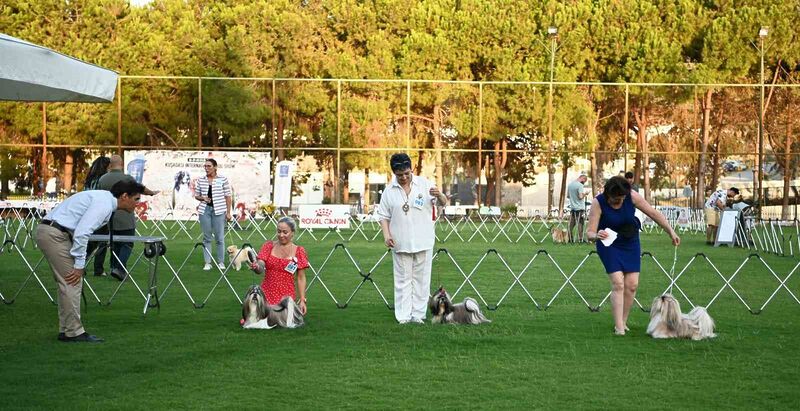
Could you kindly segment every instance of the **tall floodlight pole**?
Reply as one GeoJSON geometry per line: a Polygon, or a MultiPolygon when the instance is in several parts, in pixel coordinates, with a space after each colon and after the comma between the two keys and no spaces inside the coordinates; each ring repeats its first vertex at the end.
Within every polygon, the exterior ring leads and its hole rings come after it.
{"type": "Polygon", "coordinates": [[[553,92],[554,70],[557,37],[558,31],[556,27],[550,26],[548,29],[548,35],[550,38],[550,76],[548,102],[548,136],[547,153],[548,185],[547,208],[546,216],[552,211],[554,187],[554,173],[552,157],[553,113],[553,92]]]}
{"type": "Polygon", "coordinates": [[[767,205],[763,202],[763,187],[764,165],[764,100],[765,94],[764,71],[764,41],[768,33],[768,27],[761,27],[758,33],[759,39],[760,63],[760,105],[759,116],[758,139],[758,181],[756,195],[756,203],[759,204],[759,216],[761,218],[763,206],[767,205]]]}

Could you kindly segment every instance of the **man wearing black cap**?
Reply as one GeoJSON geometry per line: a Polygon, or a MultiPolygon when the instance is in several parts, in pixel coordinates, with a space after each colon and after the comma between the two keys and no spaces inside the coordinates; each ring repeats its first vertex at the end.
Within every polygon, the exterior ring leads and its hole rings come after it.
{"type": "Polygon", "coordinates": [[[377,210],[386,246],[392,249],[395,293],[394,302],[396,319],[400,324],[424,322],[428,297],[430,293],[430,279],[432,260],[432,251],[435,240],[434,225],[435,205],[444,205],[448,198],[424,177],[412,175],[411,160],[407,154],[398,153],[391,156],[390,165],[394,177],[383,193],[377,210]]]}

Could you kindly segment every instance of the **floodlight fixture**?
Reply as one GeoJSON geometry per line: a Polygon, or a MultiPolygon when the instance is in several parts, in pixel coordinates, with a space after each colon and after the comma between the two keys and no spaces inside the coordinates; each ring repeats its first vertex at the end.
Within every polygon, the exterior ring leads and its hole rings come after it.
{"type": "Polygon", "coordinates": [[[557,27],[553,26],[549,26],[547,31],[548,33],[548,35],[553,36],[557,35],[558,31],[557,27]]]}
{"type": "Polygon", "coordinates": [[[763,38],[767,37],[768,33],[768,27],[764,26],[765,27],[761,27],[758,33],[759,38],[763,38]]]}

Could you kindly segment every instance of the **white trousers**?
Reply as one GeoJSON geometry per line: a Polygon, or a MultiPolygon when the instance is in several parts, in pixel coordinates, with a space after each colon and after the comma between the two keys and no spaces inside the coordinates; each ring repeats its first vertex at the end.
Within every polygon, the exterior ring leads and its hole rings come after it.
{"type": "Polygon", "coordinates": [[[425,250],[415,253],[401,253],[393,252],[394,288],[394,310],[397,321],[408,321],[412,319],[425,319],[430,291],[431,270],[432,262],[432,250],[425,250]]]}

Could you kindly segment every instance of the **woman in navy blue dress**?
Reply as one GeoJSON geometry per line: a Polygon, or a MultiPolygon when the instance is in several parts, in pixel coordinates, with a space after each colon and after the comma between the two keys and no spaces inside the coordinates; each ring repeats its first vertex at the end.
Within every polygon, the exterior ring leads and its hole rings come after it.
{"type": "Polygon", "coordinates": [[[586,236],[591,240],[603,240],[609,237],[609,229],[617,233],[617,238],[607,247],[600,241],[596,241],[597,251],[611,282],[611,295],[612,313],[615,324],[615,334],[623,336],[628,329],[627,324],[628,316],[635,297],[638,284],[641,261],[641,250],[639,238],[640,221],[635,215],[635,208],[639,209],[661,226],[671,238],[672,243],[676,246],[680,244],[680,239],[663,215],[652,207],[639,193],[632,191],[630,183],[622,177],[614,176],[605,184],[603,193],[598,195],[592,202],[586,236]]]}

